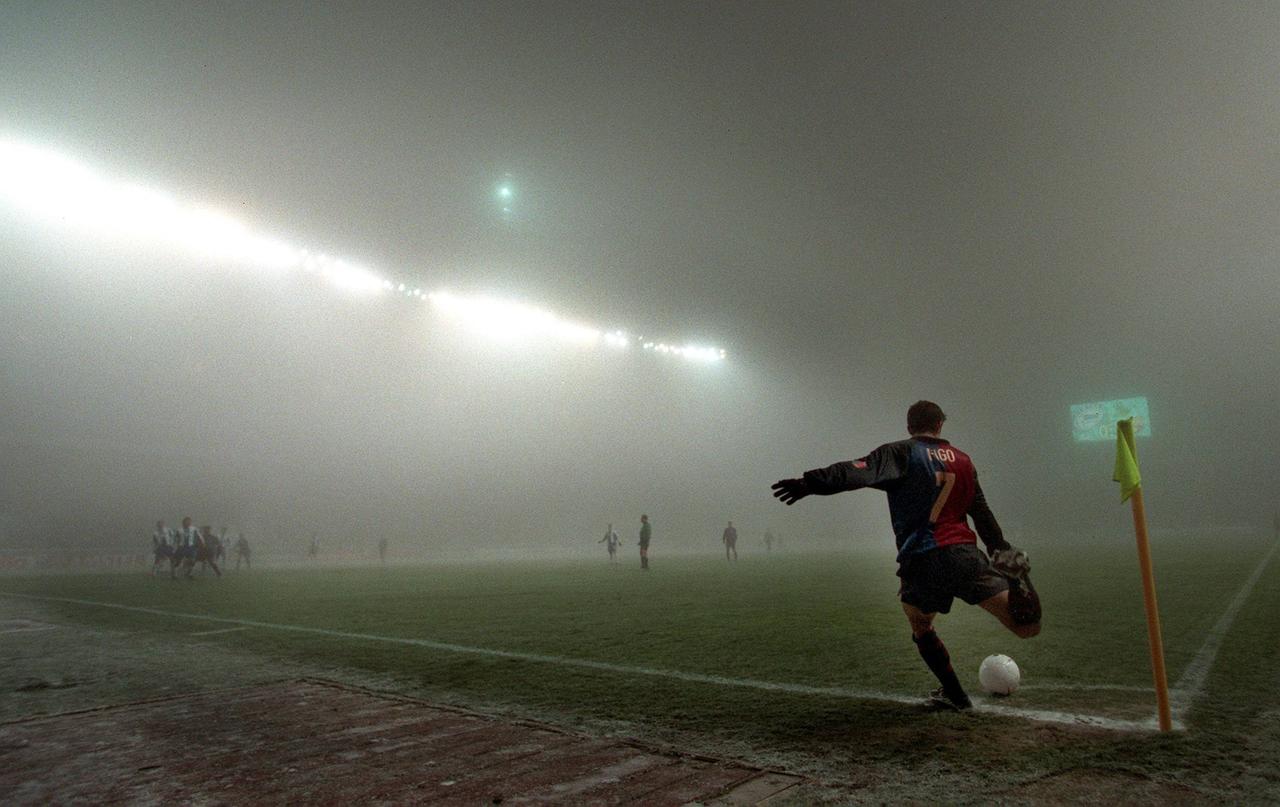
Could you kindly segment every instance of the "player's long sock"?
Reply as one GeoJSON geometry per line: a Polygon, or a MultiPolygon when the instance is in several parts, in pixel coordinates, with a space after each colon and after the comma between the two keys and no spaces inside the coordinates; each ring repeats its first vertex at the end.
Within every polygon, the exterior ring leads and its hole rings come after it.
{"type": "Polygon", "coordinates": [[[1008,600],[1010,613],[1015,623],[1019,625],[1027,625],[1041,622],[1042,612],[1040,598],[1032,585],[1028,576],[1022,580],[1011,580],[1008,600]]]}
{"type": "Polygon", "coordinates": [[[951,664],[949,654],[945,646],[933,629],[918,637],[912,636],[922,658],[940,682],[946,695],[957,704],[967,703],[968,699],[951,664]]]}

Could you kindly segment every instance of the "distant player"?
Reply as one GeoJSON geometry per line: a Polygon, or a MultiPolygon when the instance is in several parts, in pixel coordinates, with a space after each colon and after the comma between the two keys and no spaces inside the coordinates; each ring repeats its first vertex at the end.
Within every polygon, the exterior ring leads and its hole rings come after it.
{"type": "Polygon", "coordinates": [[[378,553],[380,561],[385,566],[386,557],[388,546],[388,539],[384,536],[378,540],[378,553]]]}
{"type": "Polygon", "coordinates": [[[736,545],[738,537],[736,529],[730,520],[722,535],[722,541],[724,545],[726,554],[726,560],[738,561],[737,554],[736,545]],[[732,557],[729,556],[732,552],[732,557]]]}
{"type": "Polygon", "coordinates": [[[948,652],[932,626],[937,613],[949,613],[954,596],[989,611],[1016,636],[1027,639],[1040,633],[1041,603],[1029,580],[1026,554],[1013,549],[1006,541],[979,485],[971,458],[939,436],[946,417],[937,404],[921,400],[910,407],[906,418],[910,439],[882,445],[863,458],[805,472],[801,478],[781,480],[773,485],[774,495],[788,506],[811,494],[828,495],[870,487],[886,492],[898,551],[901,602],[921,656],[943,686],[929,696],[932,704],[959,710],[972,707],[952,667],[948,652]],[[967,519],[971,518],[991,557],[991,561],[978,549],[967,519]]]}
{"type": "Polygon", "coordinates": [[[152,536],[154,557],[152,571],[152,577],[157,576],[159,569],[172,558],[173,550],[171,534],[164,521],[160,520],[157,524],[152,536]]]}
{"type": "Polygon", "coordinates": [[[202,542],[198,548],[196,555],[197,559],[201,564],[203,576],[208,567],[212,567],[217,577],[221,577],[221,571],[217,564],[217,558],[221,550],[219,537],[214,534],[210,526],[202,526],[200,535],[202,542]]]}
{"type": "Polygon", "coordinates": [[[190,516],[182,518],[182,527],[177,536],[172,570],[176,571],[176,566],[181,565],[184,571],[184,577],[189,580],[193,579],[192,572],[197,559],[198,548],[202,546],[203,542],[200,532],[193,524],[190,516]]]}
{"type": "Polygon", "coordinates": [[[313,560],[317,559],[319,550],[318,541],[318,535],[314,532],[311,537],[311,540],[308,552],[308,557],[313,560]]]}
{"type": "Polygon", "coordinates": [[[649,570],[648,553],[652,535],[652,528],[647,515],[641,515],[641,527],[639,535],[639,542],[641,562],[641,566],[643,570],[649,570]]]}
{"type": "Polygon", "coordinates": [[[239,571],[241,560],[244,562],[246,569],[250,568],[250,546],[242,531],[240,532],[235,544],[236,556],[236,564],[235,568],[239,571]]]}
{"type": "Polygon", "coordinates": [[[605,535],[598,543],[605,543],[608,553],[610,563],[617,563],[617,553],[620,542],[619,534],[613,528],[611,522],[607,527],[605,535]]]}
{"type": "Polygon", "coordinates": [[[218,534],[218,538],[215,555],[215,559],[220,563],[225,565],[227,552],[227,543],[226,539],[227,527],[221,527],[218,534]]]}
{"type": "Polygon", "coordinates": [[[766,528],[764,535],[764,541],[767,553],[771,553],[774,543],[774,537],[770,529],[766,528]]]}

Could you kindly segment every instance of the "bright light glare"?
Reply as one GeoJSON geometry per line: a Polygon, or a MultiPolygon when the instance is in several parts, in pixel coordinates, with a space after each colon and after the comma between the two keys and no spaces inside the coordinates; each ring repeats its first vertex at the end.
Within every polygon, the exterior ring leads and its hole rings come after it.
{"type": "Polygon", "coordinates": [[[586,325],[564,320],[545,310],[515,302],[480,296],[471,297],[457,295],[447,291],[437,291],[428,295],[429,301],[442,312],[457,319],[472,331],[489,338],[504,342],[548,340],[585,345],[596,344],[604,335],[598,330],[586,325]]]}
{"type": "MultiPolygon", "coordinates": [[[[543,341],[588,346],[601,343],[617,349],[639,344],[648,351],[708,362],[723,361],[727,352],[716,347],[675,346],[633,338],[620,329],[607,332],[589,325],[560,318],[549,311],[519,303],[478,296],[463,296],[444,291],[429,293],[382,276],[370,268],[296,246],[254,231],[246,224],[219,211],[180,202],[167,193],[136,184],[109,179],[68,156],[0,136],[0,202],[29,215],[110,239],[126,238],[186,252],[200,259],[273,270],[298,270],[319,276],[335,287],[362,294],[393,293],[406,298],[423,299],[477,333],[503,341],[543,341]]],[[[506,182],[497,191],[502,199],[511,200],[515,190],[506,182]]]]}
{"type": "Polygon", "coordinates": [[[678,356],[692,361],[715,362],[725,359],[727,355],[723,349],[690,345],[680,346],[669,345],[662,343],[644,342],[642,348],[658,353],[678,356]]]}
{"type": "Polygon", "coordinates": [[[101,237],[155,244],[182,251],[199,259],[278,270],[302,269],[314,272],[338,288],[363,293],[384,291],[386,283],[370,270],[292,246],[286,242],[254,232],[247,224],[218,210],[181,203],[167,193],[133,183],[111,180],[61,154],[0,138],[0,197],[30,214],[101,237]]]}

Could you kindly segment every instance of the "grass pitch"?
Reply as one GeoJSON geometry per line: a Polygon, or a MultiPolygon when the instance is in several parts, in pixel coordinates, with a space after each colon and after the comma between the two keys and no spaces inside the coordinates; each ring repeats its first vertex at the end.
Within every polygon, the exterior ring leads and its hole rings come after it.
{"type": "MultiPolygon", "coordinates": [[[[811,798],[962,800],[1086,797],[1095,778],[1128,781],[1130,798],[1276,801],[1280,792],[1280,560],[1268,564],[1230,625],[1222,619],[1273,546],[1268,542],[1206,539],[1156,542],[1155,558],[1171,685],[1176,685],[1196,658],[1214,660],[1202,690],[1177,692],[1175,714],[1187,728],[1171,735],[1066,725],[993,714],[934,714],[891,699],[922,694],[935,683],[916,654],[898,604],[891,550],[822,555],[746,555],[734,565],[718,557],[665,557],[655,548],[652,572],[642,573],[633,556],[612,567],[601,557],[586,560],[372,568],[262,569],[187,582],[123,574],[0,579],[0,591],[143,608],[145,613],[49,599],[40,603],[65,621],[172,638],[176,654],[185,641],[215,642],[242,652],[373,674],[401,689],[435,700],[550,719],[601,732],[634,735],[807,773],[832,788],[810,792],[811,798]],[[258,626],[191,639],[193,633],[245,625],[258,626]],[[172,614],[199,615],[242,622],[208,622],[172,614]],[[391,639],[425,640],[435,645],[407,645],[391,639]],[[1215,642],[1215,626],[1228,628],[1215,642]]],[[[1031,546],[1046,615],[1042,636],[1024,642],[1007,633],[988,614],[960,603],[937,623],[963,681],[976,693],[978,664],[989,653],[1006,653],[1020,663],[1024,687],[1002,706],[1123,721],[1149,720],[1154,710],[1139,579],[1131,540],[1066,549],[1031,546]]]]}

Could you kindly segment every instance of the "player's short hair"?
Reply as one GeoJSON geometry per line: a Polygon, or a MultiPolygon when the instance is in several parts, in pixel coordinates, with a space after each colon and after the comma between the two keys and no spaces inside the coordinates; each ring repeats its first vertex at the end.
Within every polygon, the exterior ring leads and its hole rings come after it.
{"type": "Polygon", "coordinates": [[[925,432],[937,432],[947,418],[941,408],[935,402],[920,400],[909,407],[907,415],[907,425],[909,434],[917,434],[925,432]]]}

